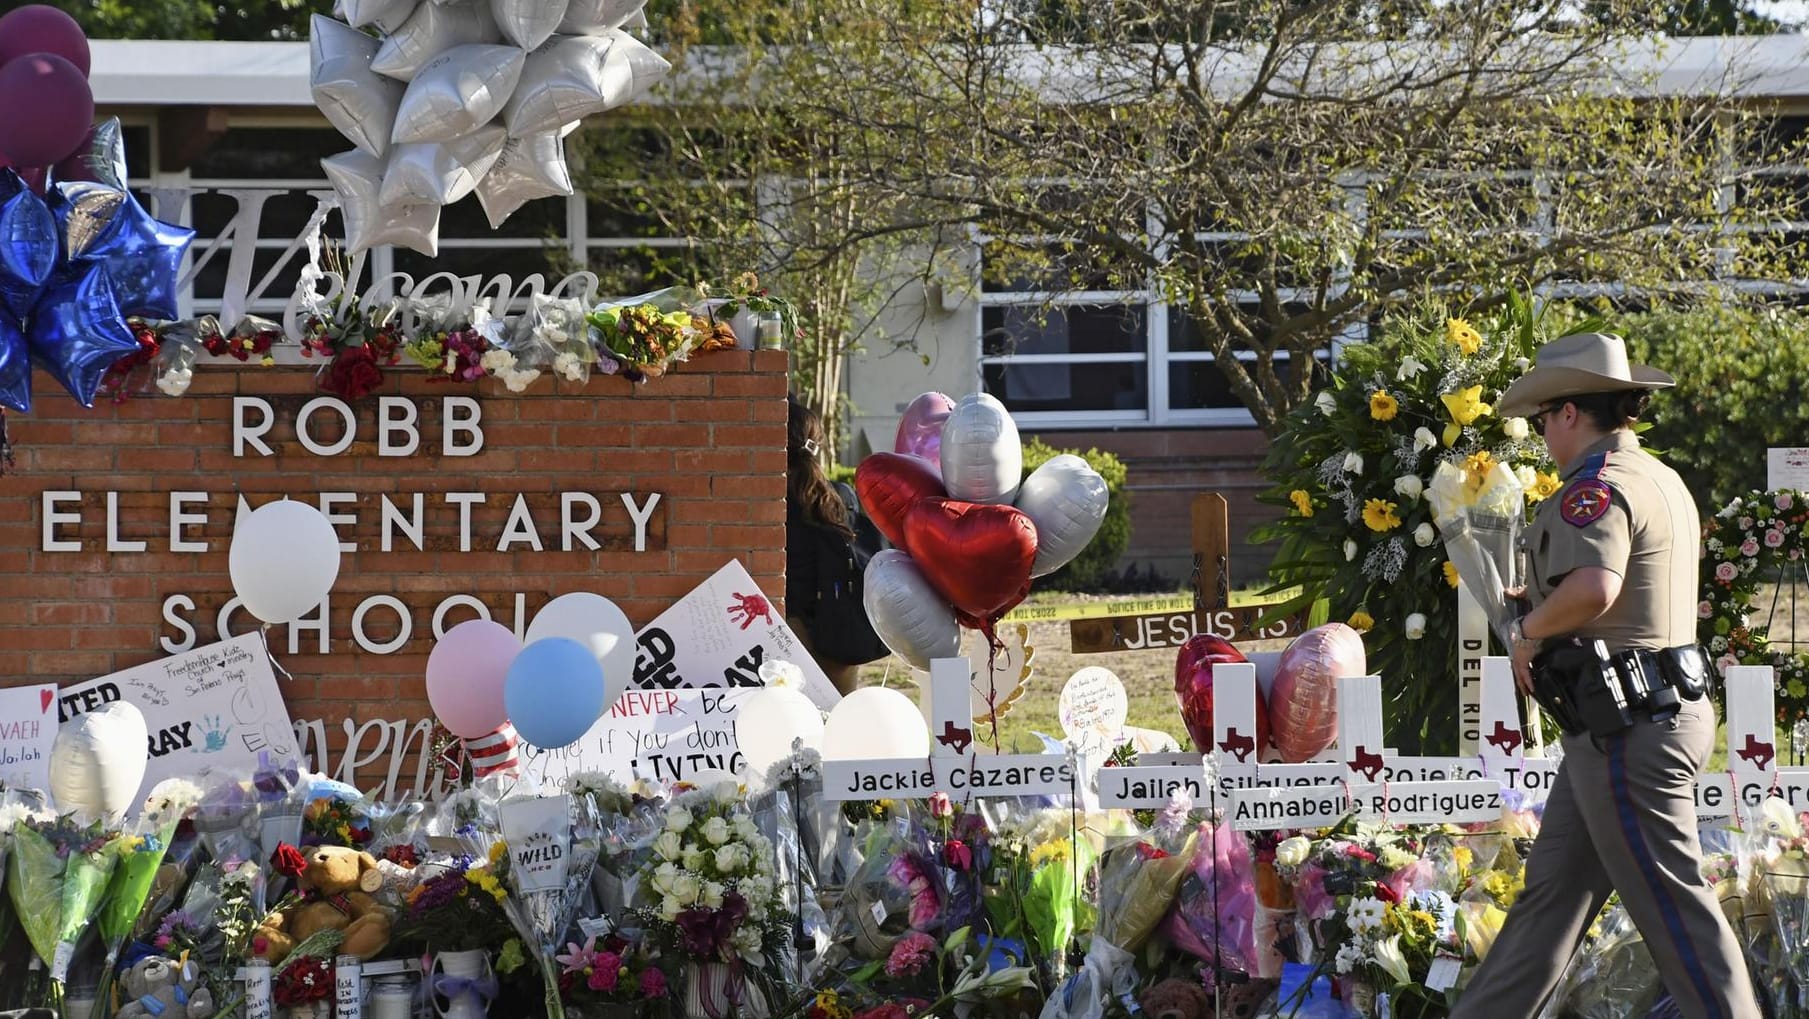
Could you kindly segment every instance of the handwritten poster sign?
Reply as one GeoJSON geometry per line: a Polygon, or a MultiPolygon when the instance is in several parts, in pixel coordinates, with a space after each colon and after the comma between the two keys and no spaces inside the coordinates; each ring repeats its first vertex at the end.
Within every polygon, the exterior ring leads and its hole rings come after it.
{"type": "Polygon", "coordinates": [[[251,633],[62,689],[58,698],[59,720],[64,722],[106,703],[123,700],[142,711],[148,730],[148,763],[139,798],[165,778],[193,776],[213,768],[246,775],[255,768],[261,751],[278,760],[295,755],[297,744],[291,718],[278,688],[261,633],[251,633]]]}
{"type": "Polygon", "coordinates": [[[50,753],[57,733],[58,717],[51,710],[57,699],[57,687],[49,684],[0,690],[0,784],[8,789],[48,789],[50,753]]]}
{"type": "Polygon", "coordinates": [[[771,659],[794,662],[805,674],[804,694],[825,711],[837,702],[840,696],[769,599],[760,590],[739,561],[732,561],[637,633],[638,650],[633,686],[648,690],[761,687],[760,666],[771,659]]]}
{"type": "Polygon", "coordinates": [[[1085,748],[1112,746],[1124,726],[1128,710],[1127,694],[1122,682],[1114,673],[1102,667],[1090,666],[1076,671],[1062,688],[1058,703],[1059,720],[1064,733],[1070,742],[1085,748]]]}
{"type": "Polygon", "coordinates": [[[523,743],[520,749],[525,773],[554,784],[573,774],[602,770],[623,783],[639,778],[663,782],[685,780],[704,770],[717,770],[739,775],[745,768],[734,730],[736,710],[751,688],[734,688],[722,690],[627,690],[583,737],[568,747],[549,750],[523,743]]]}

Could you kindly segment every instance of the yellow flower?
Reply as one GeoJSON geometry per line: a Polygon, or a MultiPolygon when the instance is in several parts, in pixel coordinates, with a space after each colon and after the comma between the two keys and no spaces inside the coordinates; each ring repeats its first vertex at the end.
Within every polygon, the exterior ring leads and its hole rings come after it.
{"type": "Polygon", "coordinates": [[[507,850],[507,845],[506,841],[499,840],[491,846],[488,852],[488,860],[491,865],[495,865],[506,856],[507,850]]]}
{"type": "Polygon", "coordinates": [[[1351,615],[1347,621],[1347,625],[1361,633],[1372,629],[1374,625],[1374,618],[1364,610],[1359,609],[1351,615]]]}
{"type": "Polygon", "coordinates": [[[1379,499],[1368,499],[1365,504],[1363,518],[1365,525],[1371,530],[1377,532],[1386,532],[1400,526],[1403,521],[1396,515],[1397,503],[1379,499]]]}
{"type": "Polygon", "coordinates": [[[276,362],[274,357],[267,354],[260,359],[260,365],[264,367],[270,367],[274,366],[276,362]]]}
{"type": "Polygon", "coordinates": [[[1314,512],[1310,496],[1305,490],[1297,489],[1290,493],[1289,498],[1299,515],[1303,517],[1312,517],[1314,512]]]}
{"type": "Polygon", "coordinates": [[[1465,487],[1472,496],[1479,492],[1496,463],[1495,459],[1489,451],[1483,450],[1465,457],[1462,467],[1465,477],[1465,487]]]}
{"type": "Polygon", "coordinates": [[[1562,483],[1557,475],[1544,472],[1537,472],[1535,483],[1527,492],[1528,503],[1537,503],[1557,493],[1562,488],[1562,483]]]}
{"type": "Polygon", "coordinates": [[[1459,586],[1459,575],[1454,563],[1447,561],[1443,563],[1442,570],[1446,581],[1450,587],[1455,588],[1459,586]]]}
{"type": "Polygon", "coordinates": [[[1370,415],[1374,420],[1386,422],[1394,419],[1397,415],[1399,407],[1398,402],[1393,396],[1384,391],[1377,391],[1371,395],[1369,403],[1370,415]]]}
{"type": "Polygon", "coordinates": [[[1480,351],[1483,341],[1479,333],[1465,319],[1448,319],[1446,327],[1447,341],[1456,346],[1466,355],[1474,355],[1480,351]]]}
{"type": "Polygon", "coordinates": [[[1480,417],[1492,413],[1492,406],[1481,401],[1482,385],[1477,385],[1449,394],[1444,394],[1440,397],[1454,421],[1444,429],[1443,440],[1447,447],[1454,445],[1462,427],[1468,426],[1480,417]]]}
{"type": "Polygon", "coordinates": [[[1453,851],[1454,860],[1462,873],[1467,873],[1473,864],[1474,852],[1467,846],[1458,846],[1453,851]]]}
{"type": "Polygon", "coordinates": [[[1030,860],[1033,867],[1039,867],[1047,863],[1063,861],[1067,860],[1070,854],[1070,848],[1065,838],[1052,841],[1035,846],[1030,855],[1030,860]]]}

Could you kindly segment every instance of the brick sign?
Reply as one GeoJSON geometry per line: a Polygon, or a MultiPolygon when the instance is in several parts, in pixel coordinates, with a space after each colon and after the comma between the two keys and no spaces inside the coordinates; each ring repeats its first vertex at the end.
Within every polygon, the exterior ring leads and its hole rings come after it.
{"type": "Polygon", "coordinates": [[[378,393],[351,404],[318,393],[313,370],[203,365],[186,397],[140,396],[83,410],[39,373],[34,412],[9,418],[19,466],[0,488],[0,685],[80,682],[257,627],[233,597],[226,561],[236,513],[280,497],[309,501],[331,518],[343,546],[341,573],[324,612],[269,632],[269,646],[291,678],[279,680],[292,715],[314,738],[303,745],[369,778],[396,752],[419,753],[415,721],[426,717],[423,671],[436,633],[481,614],[522,632],[538,608],[557,594],[589,590],[614,599],[639,626],[735,558],[771,598],[784,597],[786,364],[782,351],[702,354],[672,374],[638,385],[601,375],[582,385],[544,380],[518,396],[489,381],[476,387],[435,384],[420,372],[391,371],[378,393]]]}

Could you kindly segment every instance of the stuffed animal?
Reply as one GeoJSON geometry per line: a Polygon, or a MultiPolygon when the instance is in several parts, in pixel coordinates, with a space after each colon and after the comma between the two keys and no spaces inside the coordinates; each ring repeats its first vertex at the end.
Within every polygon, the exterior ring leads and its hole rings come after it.
{"type": "Polygon", "coordinates": [[[117,1019],[203,1019],[214,1014],[214,1002],[197,966],[192,962],[177,963],[165,957],[151,956],[140,960],[120,976],[123,1005],[116,1014],[117,1019]]]}
{"type": "Polygon", "coordinates": [[[296,945],[321,930],[341,929],[346,937],[337,952],[368,960],[383,950],[390,937],[391,917],[370,894],[381,888],[383,877],[370,853],[338,846],[320,845],[305,850],[305,867],[297,882],[304,894],[302,901],[270,916],[253,934],[252,944],[255,955],[273,964],[281,962],[296,945]]]}

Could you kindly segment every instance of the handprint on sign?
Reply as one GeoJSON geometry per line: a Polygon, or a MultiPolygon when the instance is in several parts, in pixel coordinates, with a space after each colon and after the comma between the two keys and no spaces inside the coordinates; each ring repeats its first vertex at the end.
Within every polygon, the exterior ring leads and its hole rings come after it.
{"type": "Polygon", "coordinates": [[[732,621],[739,623],[740,629],[744,631],[750,628],[756,620],[763,620],[769,626],[773,620],[770,603],[760,594],[745,595],[736,593],[731,596],[736,602],[729,606],[728,611],[732,621]]]}
{"type": "Polygon", "coordinates": [[[217,716],[203,716],[203,725],[204,745],[201,752],[206,753],[215,753],[225,750],[227,743],[227,737],[233,726],[226,726],[222,729],[222,720],[217,716]]]}

